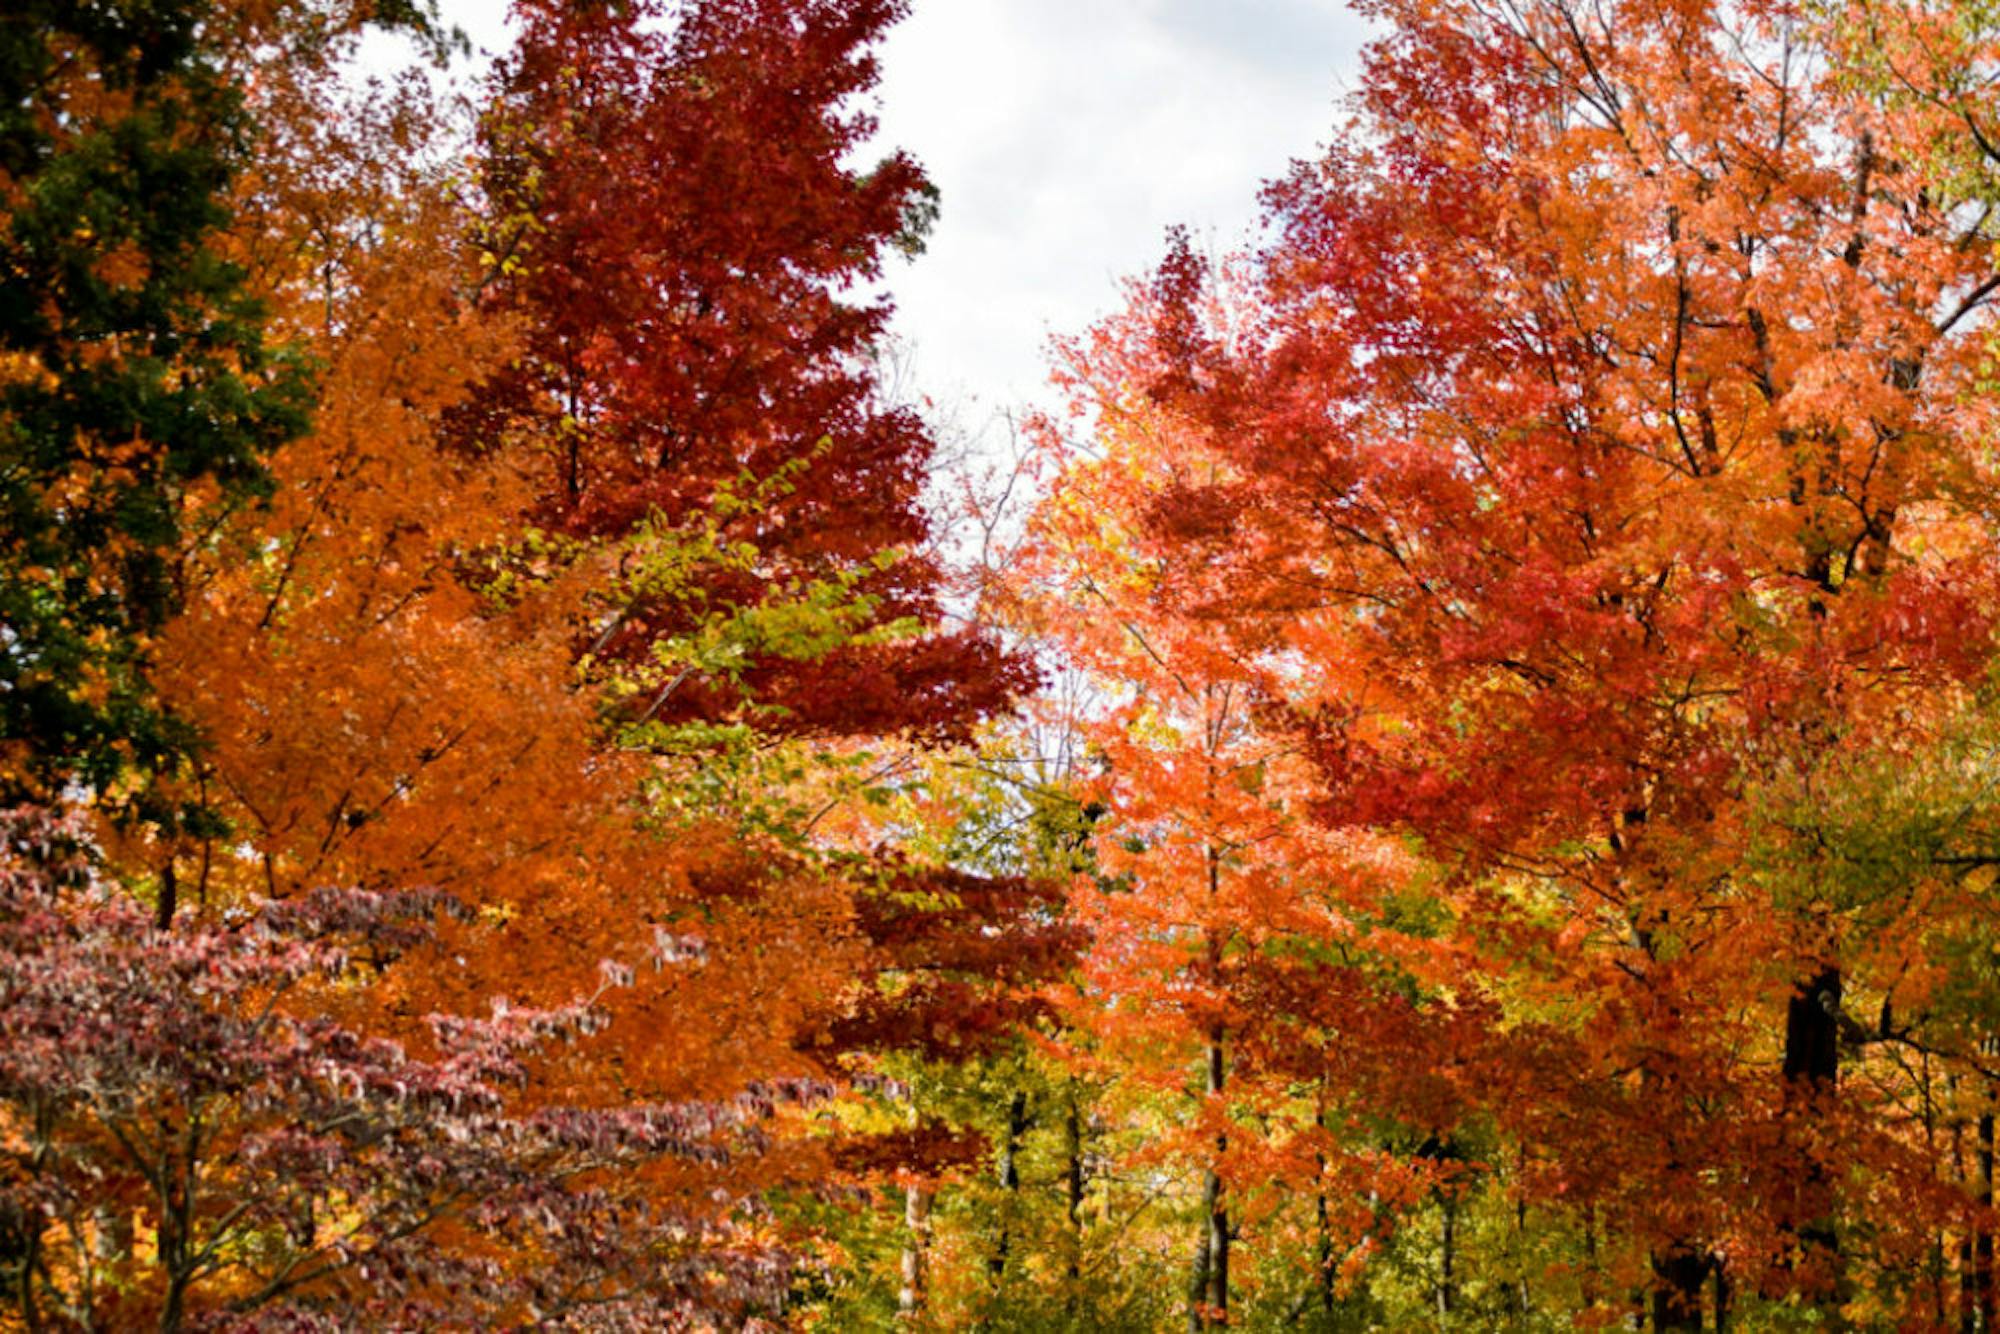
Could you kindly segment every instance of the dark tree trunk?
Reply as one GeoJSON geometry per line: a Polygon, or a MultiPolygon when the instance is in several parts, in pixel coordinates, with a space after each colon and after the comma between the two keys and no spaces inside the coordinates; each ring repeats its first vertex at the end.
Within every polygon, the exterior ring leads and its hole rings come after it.
{"type": "MultiPolygon", "coordinates": [[[[1331,1316],[1336,1304],[1336,1289],[1333,1247],[1327,1194],[1322,1184],[1316,1195],[1317,1254],[1318,1288],[1323,1311],[1331,1316]]],[[[1323,1183],[1326,1166],[1324,1155],[1317,1157],[1320,1177],[1323,1183]]]]}
{"type": "Polygon", "coordinates": [[[1792,1087],[1806,1087],[1817,1093],[1831,1087],[1838,1077],[1838,1016],[1843,988],[1839,968],[1826,967],[1796,988],[1788,1006],[1786,1041],[1783,1067],[1784,1077],[1792,1087]]]}
{"type": "Polygon", "coordinates": [[[1977,1281],[1973,1265],[1975,1246],[1973,1234],[1969,1233],[1960,1238],[1957,1250],[1959,1282],[1958,1305],[1960,1334],[1977,1334],[1979,1319],[1977,1281]]]}
{"type": "Polygon", "coordinates": [[[1654,1259],[1655,1281],[1652,1300],[1653,1327],[1658,1331],[1692,1331],[1698,1334],[1702,1328],[1702,1291],[1709,1269],[1707,1258],[1692,1247],[1677,1247],[1654,1259]]]}
{"type": "MultiPolygon", "coordinates": [[[[1217,1134],[1215,1141],[1216,1162],[1205,1172],[1202,1197],[1202,1231],[1190,1280],[1189,1329],[1196,1330],[1226,1324],[1229,1294],[1230,1227],[1227,1204],[1218,1164],[1228,1148],[1227,1134],[1217,1134]]],[[[1222,1032],[1211,1033],[1205,1054],[1205,1090],[1212,1098],[1225,1088],[1226,1072],[1222,1032]]]]}
{"type": "Polygon", "coordinates": [[[1527,1252],[1527,1203],[1524,1195],[1517,1195],[1514,1213],[1513,1256],[1515,1268],[1514,1280],[1509,1286],[1511,1312],[1518,1321],[1526,1322],[1533,1308],[1529,1287],[1529,1262],[1527,1252]]]}
{"type": "MultiPolygon", "coordinates": [[[[1788,1005],[1783,1069],[1785,1114],[1789,1119],[1809,1121],[1822,1116],[1837,1087],[1839,1068],[1839,1019],[1843,980],[1837,967],[1827,966],[1797,987],[1788,1005]]],[[[1797,1148],[1784,1226],[1796,1237],[1815,1290],[1808,1295],[1831,1302],[1836,1309],[1842,1297],[1841,1268],[1832,1184],[1834,1174],[1817,1149],[1797,1148]]]]}
{"type": "Polygon", "coordinates": [[[1074,1085],[1068,1089],[1065,1108],[1065,1169],[1066,1215],[1068,1224],[1067,1293],[1065,1307],[1071,1318],[1078,1314],[1084,1236],[1082,1217],[1085,1189],[1083,1125],[1074,1085]]]}
{"type": "Polygon", "coordinates": [[[1436,1304],[1440,1319],[1449,1318],[1456,1305],[1455,1247],[1456,1240],[1457,1200],[1455,1192],[1446,1191],[1442,1199],[1441,1260],[1438,1286],[1436,1292],[1436,1304]]]}
{"type": "Polygon", "coordinates": [[[170,929],[178,906],[178,885],[175,859],[170,855],[161,874],[156,916],[156,924],[162,931],[170,929]]]}
{"type": "MultiPolygon", "coordinates": [[[[1217,1323],[1226,1324],[1229,1299],[1229,1271],[1231,1236],[1227,1202],[1219,1172],[1219,1161],[1229,1148],[1226,1135],[1218,1134],[1215,1144],[1218,1168],[1210,1170],[1205,1188],[1208,1212],[1210,1262],[1208,1301],[1217,1323]]],[[[1219,1032],[1213,1038],[1207,1051],[1207,1090],[1212,1095],[1219,1095],[1223,1090],[1226,1076],[1222,1038],[1219,1032]]]]}
{"type": "Polygon", "coordinates": [[[1994,1201],[1995,1135],[1995,1116],[1989,1102],[1989,1108],[1980,1115],[1977,1125],[1980,1218],[1975,1229],[1972,1258],[1979,1331],[1989,1334],[1996,1329],[1996,1317],[2000,1317],[2000,1290],[1996,1290],[1995,1241],[1991,1220],[1994,1201]]]}

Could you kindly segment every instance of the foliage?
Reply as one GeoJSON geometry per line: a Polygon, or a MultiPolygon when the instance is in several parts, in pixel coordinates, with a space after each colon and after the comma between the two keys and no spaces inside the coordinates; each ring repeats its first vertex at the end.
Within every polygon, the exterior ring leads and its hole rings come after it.
{"type": "Polygon", "coordinates": [[[884,403],[870,351],[886,329],[887,301],[853,302],[847,292],[877,279],[929,194],[919,166],[898,152],[864,173],[849,163],[874,127],[852,104],[877,76],[870,44],[905,8],[894,0],[754,0],[688,6],[524,4],[522,41],[503,66],[482,132],[489,213],[482,236],[496,300],[524,323],[525,354],[491,377],[460,423],[475,439],[522,433],[543,455],[538,511],[544,526],[584,545],[634,544],[617,577],[600,579],[588,657],[610,669],[632,724],[724,723],[746,693],[755,698],[757,732],[815,739],[907,733],[931,742],[957,741],[1031,682],[1031,674],[978,631],[939,629],[940,568],[924,550],[930,527],[919,503],[934,442],[913,411],[884,403]],[[647,537],[704,531],[713,549],[647,537]],[[731,628],[704,658],[687,650],[714,638],[718,617],[731,628]]]}
{"type": "Polygon", "coordinates": [[[1263,248],[1215,260],[1179,234],[1117,313],[1057,350],[1067,414],[1031,421],[991,504],[967,482],[980,568],[956,568],[935,495],[938,429],[892,396],[883,283],[937,220],[935,190],[904,153],[868,162],[877,46],[902,0],[522,0],[516,41],[466,108],[432,78],[461,45],[426,6],[326,0],[29,4],[0,20],[0,935],[0,1326],[1074,1328],[1993,1328],[2000,1317],[1996,737],[1995,150],[1988,102],[2000,27],[1985,3],[1369,0],[1378,34],[1330,147],[1267,187],[1263,248]],[[360,34],[386,23],[435,68],[359,79],[360,34]]]}
{"type": "Polygon", "coordinates": [[[265,489],[264,456],[303,428],[311,390],[296,352],[266,338],[264,312],[217,241],[232,219],[230,188],[253,150],[241,95],[221,78],[201,31],[218,19],[208,2],[82,6],[59,1],[13,6],[0,27],[0,400],[0,610],[7,632],[0,658],[0,721],[6,740],[0,783],[14,797],[57,794],[71,780],[117,796],[131,813],[172,824],[184,813],[147,797],[145,777],[174,770],[192,741],[187,728],[157,707],[145,676],[148,640],[180,605],[182,545],[216,513],[265,489]]]}
{"type": "Polygon", "coordinates": [[[551,1011],[496,1006],[487,1020],[432,1015],[426,1055],[325,1019],[315,993],[357,985],[368,958],[410,949],[438,913],[463,908],[440,895],[327,891],[213,924],[169,932],[93,872],[77,828],[20,808],[0,827],[0,1120],[8,1163],[0,1207],[0,1263],[10,1315],[27,1326],[340,1327],[458,1321],[681,1327],[778,1305],[787,1284],[786,1262],[745,1227],[725,1228],[666,1208],[652,1187],[680,1161],[723,1159],[775,1106],[813,1090],[750,1090],[728,1104],[583,1108],[540,1103],[527,1092],[541,1050],[588,1034],[607,1021],[591,996],[551,1011]]]}
{"type": "Polygon", "coordinates": [[[1095,928],[1079,1004],[1092,1023],[1133,1025],[1165,1097],[1203,1091],[1186,1145],[1207,1161],[1189,1320],[1215,1321],[1234,1292],[1271,1318],[1264,1296],[1218,1269],[1253,1217],[1292,1135],[1274,1088],[1260,1098],[1226,1070],[1317,1074],[1342,1125],[1318,1152],[1399,1170],[1401,1192],[1351,1165],[1336,1199],[1377,1201],[1347,1245],[1378,1253],[1335,1286],[1365,1285],[1386,1324],[1426,1296],[1442,1324],[1505,1296],[1518,1262],[1496,1191],[1563,1237],[1534,1285],[1578,1318],[1618,1319],[1635,1285],[1663,1329],[1701,1318],[1909,1320],[1957,1274],[1970,1320],[1993,1301],[1983,1177],[1945,1138],[1991,1134],[1954,1088],[1985,1083],[1978,1043],[1932,1028],[1939,961],[1976,955],[1983,769],[1963,730],[1992,666],[1993,588],[1984,307],[1994,291],[1978,96],[1955,72],[1989,58],[1976,13],[1918,8],[1387,3],[1346,133],[1267,192],[1274,237],[1263,254],[1217,269],[1179,240],[1125,313],[1067,351],[1084,446],[1064,454],[1021,602],[1121,702],[1103,718],[1108,823],[1098,852],[1143,894],[1076,901],[1095,928]],[[1430,1254],[1430,1275],[1412,1289],[1397,1282],[1398,1257],[1430,1254]],[[1339,864],[1375,848],[1372,878],[1339,864]]]}

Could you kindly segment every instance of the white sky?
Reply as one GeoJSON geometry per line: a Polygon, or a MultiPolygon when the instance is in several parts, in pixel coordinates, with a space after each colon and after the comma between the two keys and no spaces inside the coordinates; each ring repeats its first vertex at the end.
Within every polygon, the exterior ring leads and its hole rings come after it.
{"type": "MultiPolygon", "coordinates": [[[[1117,305],[1119,279],[1145,270],[1160,256],[1165,227],[1182,222],[1217,250],[1240,245],[1257,222],[1257,187],[1325,140],[1366,28],[1339,0],[915,0],[912,16],[892,31],[882,51],[879,142],[911,150],[941,190],[942,215],[925,254],[911,264],[893,260],[887,281],[899,307],[895,330],[913,357],[914,387],[953,407],[998,410],[1041,396],[1050,334],[1076,333],[1117,305]]],[[[506,44],[501,0],[442,0],[444,15],[490,52],[506,44]]]]}
{"type": "Polygon", "coordinates": [[[1168,225],[1184,223],[1213,248],[1227,250],[1245,241],[1258,220],[1257,187],[1326,140],[1366,29],[1340,0],[916,0],[912,16],[892,32],[882,52],[881,141],[911,150],[942,192],[942,214],[926,254],[888,275],[898,306],[897,332],[912,348],[918,385],[942,399],[1001,409],[1038,395],[1047,373],[1049,335],[1078,333],[1119,303],[1119,282],[1158,261],[1168,225]]]}

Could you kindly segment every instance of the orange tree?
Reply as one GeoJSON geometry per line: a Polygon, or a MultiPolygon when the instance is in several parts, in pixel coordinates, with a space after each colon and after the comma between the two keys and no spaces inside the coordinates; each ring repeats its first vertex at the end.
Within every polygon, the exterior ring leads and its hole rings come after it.
{"type": "MultiPolygon", "coordinates": [[[[568,7],[527,14],[522,49],[500,77],[472,180],[453,161],[452,125],[420,79],[349,93],[340,68],[365,15],[336,6],[248,6],[206,33],[208,62],[239,82],[261,148],[212,244],[283,335],[319,363],[319,405],[307,428],[263,457],[269,500],[257,506],[192,468],[179,505],[178,618],[153,627],[142,677],[196,744],[147,775],[149,796],[205,813],[195,824],[106,825],[94,834],[112,869],[149,900],[155,928],[223,949],[231,926],[341,891],[456,903],[417,932],[362,932],[327,985],[285,986],[290,1017],[438,1054],[437,1026],[498,996],[557,1015],[594,996],[574,1044],[542,1044],[502,1075],[510,1116],[661,1115],[834,1067],[869,1019],[855,979],[902,968],[894,923],[898,878],[822,835],[821,808],[859,797],[870,740],[922,745],[957,739],[1028,680],[982,636],[937,631],[937,579],[916,497],[930,440],[912,415],[887,408],[857,363],[886,309],[847,310],[831,295],[903,232],[921,175],[898,158],[873,186],[838,164],[861,130],[844,107],[873,75],[864,53],[894,6],[819,6],[798,45],[798,6],[712,4],[675,15],[568,7]],[[592,189],[684,187],[683,214],[735,199],[728,236],[752,240],[755,263],[713,257],[640,198],[605,237],[585,220],[592,189]],[[696,360],[675,322],[699,321],[665,269],[679,263],[738,319],[767,320],[756,355],[732,343],[696,360]],[[791,149],[825,206],[801,223],[752,158],[791,149]],[[621,263],[656,309],[591,311],[571,298],[621,263]],[[587,380],[550,387],[572,320],[592,319],[587,380]],[[633,434],[663,428],[704,442],[690,458],[655,458],[633,434]],[[610,79],[596,124],[564,102],[594,70],[610,79]],[[588,463],[591,505],[578,510],[560,478],[571,455],[588,463]],[[725,120],[673,140],[679,116],[718,110],[725,120]],[[685,370],[705,377],[685,399],[658,389],[685,370]],[[607,362],[615,330],[655,330],[607,362]],[[700,178],[683,175],[675,153],[705,154],[700,178]],[[785,431],[771,433],[778,401],[794,404],[785,431]]],[[[667,1210],[684,1243],[605,1260],[589,1302],[652,1290],[668,1270],[726,1287],[739,1260],[770,1279],[770,1231],[737,1208],[768,1185],[823,1175],[817,1155],[725,1152],[720,1137],[628,1172],[604,1158],[574,1183],[610,1209],[667,1210]]],[[[427,1214],[424,1241],[455,1261],[496,1259],[460,1210],[427,1214]]],[[[964,975],[1014,964],[980,938],[982,889],[973,887],[964,975]]],[[[200,1165],[207,1202],[249,1179],[231,1158],[200,1165]]],[[[336,1266],[307,1296],[337,1308],[347,1269],[336,1266]]],[[[527,1242],[500,1267],[525,1275],[544,1259],[527,1242]]],[[[169,1083],[142,1091],[167,1105],[196,1095],[169,1083]]],[[[87,930],[127,931],[117,913],[87,930]]]]}
{"type": "Polygon", "coordinates": [[[1024,628],[1101,686],[1103,703],[1079,724],[1098,775],[1078,785],[1092,809],[1092,875],[1079,877],[1070,905],[1090,944],[1067,1001],[1068,1057],[1083,1074],[1113,1083],[1106,1111],[1147,1129],[1121,1167],[1139,1179],[1172,1181],[1157,1227],[1184,1215],[1194,1243],[1184,1302],[1191,1328],[1227,1322],[1234,1308],[1271,1320],[1338,1305],[1342,1273],[1379,1241],[1383,1223],[1453,1175],[1436,1152],[1459,1128],[1458,1094],[1443,1073],[1486,1026],[1481,1006],[1429,1004],[1396,955],[1437,949],[1410,908],[1424,869],[1392,838],[1315,819],[1322,796],[1307,747],[1283,723],[1302,683],[1285,658],[1300,642],[1229,617],[1230,571],[1203,544],[1215,516],[1206,498],[1241,478],[1212,426],[1174,404],[1187,372],[1175,349],[1199,334],[1234,355],[1254,345],[1257,312],[1237,285],[1204,286],[1205,269],[1181,239],[1154,284],[1134,291],[1131,311],[1068,347],[1063,371],[1083,443],[1041,424],[1057,480],[1035,515],[1014,591],[1024,628]]]}
{"type": "Polygon", "coordinates": [[[1866,1310],[1908,1301],[1900,1276],[1942,1225],[1973,1229],[1971,1202],[1936,1186],[1936,1145],[1913,1133],[1888,1015],[1923,1010],[1921,931],[1935,876],[1841,891],[1837,851],[1799,834],[1797,794],[1884,744],[1940,732],[1989,670],[1994,587],[1979,372],[1993,272],[1980,115],[1947,82],[1946,19],[1898,10],[1861,25],[1781,5],[1387,3],[1347,133],[1267,193],[1275,239],[1257,261],[1253,315],[1221,323],[1202,307],[1200,265],[1178,252],[1138,310],[1155,364],[1109,370],[1119,403],[1143,400],[1201,449],[1202,463],[1153,486],[1136,522],[1201,574],[1154,590],[1158,613],[1272,672],[1292,736],[1314,754],[1323,823],[1412,838],[1438,868],[1448,944],[1418,976],[1466,1003],[1497,1007],[1499,1034],[1464,1063],[1464,1089],[1517,1147],[1536,1193],[1592,1227],[1604,1285],[1646,1274],[1656,1323],[1692,1328],[1711,1274],[1724,1307],[1740,1289],[1866,1310]],[[1892,61],[1892,80],[1853,78],[1860,42],[1892,61]]]}

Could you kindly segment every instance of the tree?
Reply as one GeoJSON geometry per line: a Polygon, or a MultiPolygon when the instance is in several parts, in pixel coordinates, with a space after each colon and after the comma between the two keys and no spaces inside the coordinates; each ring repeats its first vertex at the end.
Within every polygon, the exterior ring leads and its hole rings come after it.
{"type": "Polygon", "coordinates": [[[0,1269],[6,1309],[27,1328],[149,1324],[167,1330],[222,1323],[299,1328],[464,1320],[689,1328],[778,1308],[788,1283],[787,1259],[746,1227],[677,1210],[672,1186],[682,1164],[721,1161],[782,1103],[831,1092],[801,1085],[753,1089],[722,1105],[564,1107],[525,1094],[544,1049],[588,1034],[607,1021],[594,996],[549,1011],[496,1007],[490,1020],[433,1015],[423,1056],[327,1019],[324,992],[349,986],[370,954],[408,949],[441,913],[465,911],[443,895],[334,890],[170,933],[97,875],[79,828],[24,807],[0,817],[0,1119],[8,1139],[0,1195],[0,1269]]]}
{"type": "Polygon", "coordinates": [[[1061,467],[1037,515],[1017,597],[1052,648],[1099,683],[1108,704],[1082,725],[1102,774],[1083,788],[1100,815],[1091,828],[1096,877],[1072,891],[1074,909],[1091,942],[1065,1018],[1092,1039],[1076,1053],[1084,1071],[1126,1074],[1138,1112],[1165,1122],[1134,1159],[1145,1170],[1191,1165],[1200,1182],[1186,1312],[1190,1329],[1225,1323],[1254,1272],[1231,1264],[1242,1237],[1289,1232],[1299,1202],[1318,1204],[1303,1229],[1318,1260],[1301,1300],[1288,1274],[1271,1307],[1315,1305],[1337,1285],[1339,1259],[1376,1228],[1377,1211],[1325,1207],[1329,1187],[1374,1196],[1381,1210],[1418,1198],[1438,1174],[1411,1149],[1452,1135],[1461,1116],[1448,1081],[1433,1077],[1484,1032],[1476,1004],[1453,1011],[1416,1002],[1387,940],[1420,929],[1396,905],[1422,871],[1398,846],[1367,831],[1330,830],[1312,817],[1320,794],[1308,753],[1281,724],[1296,684],[1269,656],[1275,643],[1232,639],[1210,606],[1225,595],[1214,584],[1205,495],[1232,478],[1232,464],[1203,421],[1172,406],[1193,337],[1206,329],[1222,344],[1249,337],[1254,310],[1178,238],[1154,283],[1133,291],[1130,311],[1069,348],[1063,377],[1089,442],[1070,448],[1050,422],[1042,430],[1061,467]],[[1417,1131],[1402,1149],[1345,1131],[1360,1109],[1417,1131]]]}
{"type": "Polygon", "coordinates": [[[422,13],[291,0],[229,10],[10,19],[24,98],[18,120],[13,306],[35,343],[10,362],[4,425],[20,441],[17,603],[46,622],[9,622],[20,792],[112,816],[65,836],[103,859],[70,898],[7,907],[5,1129],[26,1145],[10,1178],[8,1275],[22,1320],[670,1322],[736,1318],[779,1303],[789,1270],[738,1205],[828,1170],[810,1135],[750,1132],[788,1076],[837,1069],[858,1046],[995,1039],[985,1001],[1033,1011],[1020,986],[1063,952],[1045,886],[910,869],[847,838],[842,802],[878,803],[865,745],[929,748],[964,738],[1032,679],[984,633],[940,630],[942,585],[919,499],[931,439],[912,412],[887,407],[865,359],[888,311],[840,295],[919,231],[928,187],[900,155],[864,179],[841,164],[867,127],[847,106],[873,79],[867,51],[895,4],[538,7],[494,95],[475,183],[454,168],[449,115],[419,76],[350,90],[344,65],[370,18],[414,23],[436,54],[450,43],[422,13]],[[62,1000],[130,1022],[130,1038],[72,1050],[57,1040],[62,1000]],[[311,413],[302,376],[264,361],[267,340],[317,370],[311,413]],[[771,191],[767,162],[817,203],[771,191]],[[512,1000],[491,1023],[466,1020],[498,992],[512,1000]],[[114,447],[122,469],[72,476],[114,447]],[[67,300],[89,308],[36,334],[67,300]],[[103,678],[59,679],[91,657],[103,678]],[[604,228],[603,199],[632,205],[604,228]]]}
{"type": "Polygon", "coordinates": [[[880,278],[886,254],[918,249],[935,194],[912,159],[895,153],[864,174],[846,164],[873,126],[851,103],[876,80],[871,45],[905,8],[894,0],[717,0],[688,6],[527,5],[520,46],[501,71],[483,133],[494,300],[525,323],[526,355],[486,387],[462,424],[476,440],[523,432],[544,452],[537,517],[554,534],[599,549],[710,516],[732,554],[666,588],[612,578],[599,584],[601,622],[583,644],[592,662],[646,675],[627,703],[627,721],[714,721],[756,701],[761,730],[820,738],[908,733],[932,740],[960,740],[1032,679],[978,631],[939,631],[938,574],[920,501],[933,440],[914,412],[882,403],[873,360],[891,309],[885,299],[853,303],[846,289],[880,278]],[[750,609],[834,579],[858,609],[841,642],[802,653],[751,643],[732,679],[653,661],[652,649],[722,608],[750,609]]]}
{"type": "MultiPolygon", "coordinates": [[[[921,747],[958,735],[1028,678],[977,635],[924,637],[923,599],[888,602],[876,583],[906,577],[895,554],[863,550],[778,571],[742,530],[786,506],[831,446],[790,461],[773,449],[771,478],[719,472],[690,504],[595,533],[553,520],[542,496],[546,440],[506,395],[542,335],[514,289],[532,269],[483,246],[444,146],[450,131],[419,81],[344,95],[337,42],[258,87],[266,144],[239,243],[281,326],[323,363],[321,404],[310,432],[272,456],[273,499],[222,524],[191,566],[189,610],[163,634],[156,679],[208,741],[183,785],[228,822],[190,837],[122,836],[114,849],[163,925],[310,895],[326,884],[448,890],[477,910],[402,949],[377,953],[368,986],[322,1000],[355,1029],[414,1040],[426,1011],[475,1012],[497,991],[524,1005],[556,1006],[594,986],[605,959],[632,971],[632,983],[600,1002],[619,1021],[536,1068],[536,1096],[601,1103],[714,1100],[780,1077],[839,1073],[886,1017],[892,1037],[953,1027],[991,1036],[977,1004],[1007,998],[1007,980],[1062,939],[1036,887],[949,877],[934,891],[878,882],[896,854],[839,836],[845,803],[874,803],[868,747],[884,728],[921,747]],[[805,670],[846,655],[834,677],[859,682],[892,657],[914,672],[883,681],[886,714],[853,690],[771,684],[771,671],[805,670]],[[650,644],[620,648],[603,639],[643,603],[659,613],[650,644]],[[875,977],[936,977],[945,995],[878,994],[875,977]],[[911,941],[890,939],[913,924],[887,905],[917,899],[938,909],[911,941]],[[992,678],[953,665],[966,645],[992,678]]],[[[688,1164],[658,1188],[659,1203],[723,1229],[731,1200],[826,1169],[822,1147],[793,1139],[760,1156],[688,1164]]],[[[675,254],[673,236],[636,226],[625,239],[648,265],[675,254]]],[[[657,375],[673,348],[662,344],[624,370],[657,375]]],[[[912,451],[928,445],[908,414],[888,414],[912,451]]],[[[796,375],[850,374],[833,351],[796,375]]],[[[536,281],[573,283],[538,249],[536,281]]],[[[680,79],[633,56],[632,78],[680,79]]],[[[737,77],[781,78],[798,71],[744,67],[737,77]]],[[[901,523],[921,535],[912,486],[901,523]]]]}
{"type": "Polygon", "coordinates": [[[0,27],[0,195],[6,200],[0,242],[0,502],[6,536],[0,554],[0,611],[8,630],[0,661],[0,723],[6,738],[0,785],[12,798],[55,796],[69,783],[84,784],[127,813],[172,825],[186,814],[149,796],[147,777],[176,771],[192,737],[151,698],[145,676],[150,638],[180,605],[183,545],[209,518],[264,488],[263,458],[302,429],[311,391],[294,352],[266,339],[264,313],[216,241],[231,220],[231,189],[250,152],[251,133],[238,92],[218,74],[209,3],[80,6],[58,0],[12,7],[0,27]]]}
{"type": "Polygon", "coordinates": [[[1993,291],[1986,213],[1932,166],[1941,120],[1835,74],[1851,35],[1784,7],[1624,5],[1613,11],[1550,3],[1385,6],[1350,134],[1268,192],[1277,238],[1260,261],[1256,315],[1221,332],[1183,301],[1148,312],[1163,366],[1124,383],[1190,423],[1216,466],[1162,494],[1149,530],[1197,546],[1215,573],[1157,598],[1181,621],[1266,662],[1285,684],[1292,731],[1316,752],[1326,822],[1411,836],[1440,864],[1449,942],[1420,979],[1498,1005],[1511,1040],[1478,1066],[1480,1103],[1521,1146],[1552,1163],[1542,1186],[1587,1207],[1652,1269],[1656,1323],[1692,1328],[1707,1277],[1839,1306],[1858,1295],[1834,1225],[1841,1173],[1866,1163],[1877,1182],[1910,1181],[1909,1141],[1878,1133],[1836,1084],[1845,1007],[1867,988],[1895,989],[1900,967],[1807,876],[1780,886],[1749,874],[1744,857],[1759,824],[1745,789],[1821,768],[1892,727],[1928,729],[1987,668],[1992,605],[1979,413],[1963,407],[1985,345],[1981,314],[1993,291]]]}

